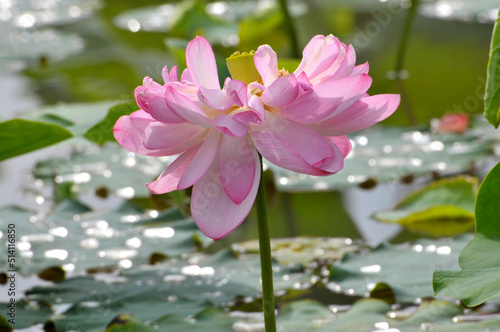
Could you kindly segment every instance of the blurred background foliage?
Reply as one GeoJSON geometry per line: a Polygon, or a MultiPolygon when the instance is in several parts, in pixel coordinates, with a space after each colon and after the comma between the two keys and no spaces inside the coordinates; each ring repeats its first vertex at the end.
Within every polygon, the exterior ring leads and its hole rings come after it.
{"type": "MultiPolygon", "coordinates": [[[[494,144],[499,140],[479,121],[471,121],[468,132],[437,135],[431,131],[431,120],[450,113],[461,113],[473,118],[483,112],[483,97],[492,27],[498,8],[498,1],[434,0],[296,0],[287,2],[295,35],[290,35],[290,23],[277,0],[210,1],[198,0],[171,1],[89,0],[40,1],[36,0],[0,1],[0,79],[5,107],[0,117],[45,122],[63,138],[75,136],[54,148],[2,163],[1,179],[5,184],[12,176],[21,178],[23,189],[0,188],[6,204],[12,204],[11,193],[23,191],[16,205],[30,199],[36,209],[26,210],[2,205],[1,225],[5,233],[5,219],[25,220],[19,230],[29,235],[24,241],[39,249],[34,257],[22,256],[26,276],[56,263],[69,273],[86,269],[89,293],[76,301],[63,287],[33,289],[28,296],[43,296],[54,308],[35,311],[28,304],[20,306],[21,313],[35,316],[27,325],[53,317],[57,291],[66,294],[75,306],[66,312],[69,321],[104,327],[126,302],[126,311],[134,312],[137,299],[102,303],[92,298],[90,290],[108,286],[91,275],[96,272],[116,272],[141,286],[146,278],[164,286],[166,275],[131,269],[165,260],[175,273],[193,257],[207,266],[231,266],[243,275],[247,264],[235,256],[248,254],[247,249],[229,255],[229,245],[257,237],[254,211],[229,238],[213,243],[202,236],[191,220],[171,221],[189,217],[189,190],[151,197],[142,184],[154,179],[171,159],[132,156],[111,141],[111,127],[118,116],[135,110],[133,91],[147,75],[161,83],[161,68],[179,65],[179,76],[185,66],[185,46],[195,35],[203,35],[210,41],[216,54],[221,82],[229,75],[224,60],[235,51],[249,51],[267,43],[278,53],[280,66],[292,71],[299,64],[302,49],[314,34],[332,34],[356,48],[357,64],[369,61],[373,84],[368,93],[402,93],[405,100],[395,114],[382,123],[383,129],[350,136],[356,148],[352,158],[346,160],[346,169],[326,182],[282,172],[271,166],[266,175],[272,238],[307,236],[351,238],[335,260],[339,263],[345,252],[350,252],[339,270],[320,253],[327,247],[314,241],[300,238],[276,245],[286,249],[285,259],[306,251],[310,261],[281,269],[284,294],[279,303],[302,298],[319,299],[325,303],[352,303],[366,293],[366,273],[359,268],[376,266],[375,258],[391,263],[383,265],[385,280],[372,280],[385,295],[407,302],[432,295],[430,273],[436,268],[455,268],[458,252],[470,238],[470,234],[451,240],[439,240],[473,230],[473,209],[478,183],[498,157],[494,144]],[[403,263],[413,262],[414,256],[427,266],[415,277],[424,290],[406,284],[406,274],[399,274],[403,263]],[[90,323],[78,311],[78,306],[97,301],[101,321],[90,323]],[[405,249],[384,245],[364,256],[365,245],[376,245],[385,240],[398,243],[429,237],[405,249]],[[153,238],[142,228],[155,227],[155,233],[175,226],[175,241],[153,238]],[[63,260],[50,250],[55,243],[44,243],[43,235],[68,250],[63,260]],[[95,243],[81,244],[92,232],[113,233],[95,243]],[[403,35],[412,2],[417,10],[407,35],[403,35]],[[135,251],[138,242],[142,251],[128,260],[112,256],[135,251]],[[22,91],[11,94],[7,88],[22,78],[22,91]],[[26,109],[19,108],[28,97],[36,101],[26,109]],[[88,223],[65,225],[75,216],[88,223]],[[214,253],[224,248],[222,253],[197,257],[199,250],[214,253]],[[405,226],[378,224],[372,217],[375,212],[378,220],[405,226]],[[439,178],[466,173],[460,177],[433,182],[439,178]],[[402,42],[407,44],[402,58],[398,58],[402,42]],[[80,252],[92,252],[88,259],[80,257],[80,252]],[[94,218],[102,218],[106,224],[96,225],[94,218]],[[394,163],[397,167],[382,166],[382,161],[394,163]],[[427,265],[431,256],[438,264],[427,265]],[[69,237],[59,235],[64,227],[69,237]],[[62,157],[53,151],[66,150],[62,157]],[[408,297],[409,288],[416,292],[408,297]],[[51,251],[51,257],[41,255],[51,251]]],[[[213,305],[197,298],[201,290],[211,296],[212,287],[202,275],[189,275],[182,314],[208,316],[209,326],[231,326],[236,319],[209,307],[213,305]]],[[[241,306],[256,311],[258,288],[249,280],[244,295],[253,296],[248,303],[236,297],[241,291],[237,281],[224,296],[235,301],[216,305],[237,310],[241,306]]],[[[174,322],[186,330],[186,323],[181,316],[158,317],[175,309],[172,304],[167,311],[147,312],[157,291],[153,283],[139,314],[156,319],[160,327],[174,322]]],[[[385,303],[373,303],[375,316],[367,320],[371,331],[389,309],[385,303]]],[[[297,301],[295,310],[324,315],[325,307],[297,301]]],[[[141,297],[135,284],[128,284],[126,294],[141,297]]],[[[452,330],[450,319],[428,318],[452,330]]],[[[360,314],[352,310],[345,320],[358,323],[360,314]]],[[[283,314],[280,325],[289,326],[298,323],[283,314]]],[[[31,132],[35,145],[44,132],[31,132]]],[[[448,318],[462,311],[455,303],[448,318]]],[[[144,327],[149,324],[131,318],[130,322],[144,327]]],[[[55,321],[60,331],[65,320],[55,321]]],[[[157,273],[171,273],[160,266],[157,273]]],[[[70,278],[69,286],[81,282],[70,278]]],[[[413,275],[411,265],[404,270],[413,275]]]]}

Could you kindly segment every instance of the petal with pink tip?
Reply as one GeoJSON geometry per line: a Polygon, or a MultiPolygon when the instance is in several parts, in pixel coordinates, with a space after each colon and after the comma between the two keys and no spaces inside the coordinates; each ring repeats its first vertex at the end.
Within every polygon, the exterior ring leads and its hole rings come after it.
{"type": "Polygon", "coordinates": [[[337,71],[342,64],[346,55],[348,48],[346,45],[339,41],[338,43],[339,49],[337,57],[333,63],[327,68],[323,72],[319,72],[314,78],[308,77],[315,86],[319,85],[332,78],[332,77],[337,71]]]}
{"type": "Polygon", "coordinates": [[[243,111],[232,115],[232,119],[237,120],[237,121],[247,125],[251,125],[255,124],[259,125],[263,122],[262,121],[260,117],[257,113],[252,110],[248,110],[250,111],[243,111]]]}
{"type": "Polygon", "coordinates": [[[145,184],[152,194],[162,194],[176,190],[177,190],[179,181],[188,166],[190,165],[196,154],[200,148],[201,144],[197,146],[190,149],[182,154],[165,169],[158,179],[152,182],[145,184]]]}
{"type": "Polygon", "coordinates": [[[263,104],[261,100],[258,96],[254,95],[252,95],[252,96],[248,102],[248,106],[258,115],[261,120],[263,120],[266,118],[265,109],[263,104]]]}
{"type": "Polygon", "coordinates": [[[296,74],[300,74],[301,72],[305,72],[309,78],[313,78],[327,69],[337,59],[339,52],[339,42],[337,38],[332,35],[324,36],[316,34],[306,46],[303,51],[303,58],[299,66],[295,71],[296,74]]]}
{"type": "Polygon", "coordinates": [[[254,148],[250,146],[247,137],[232,137],[224,135],[221,143],[219,157],[219,174],[221,183],[226,193],[231,199],[235,203],[239,204],[246,198],[252,188],[255,175],[255,167],[253,162],[254,148]]]}
{"type": "Polygon", "coordinates": [[[191,74],[188,68],[184,69],[181,75],[181,82],[184,83],[190,82],[194,84],[194,81],[191,74]]]}
{"type": "Polygon", "coordinates": [[[214,54],[211,46],[207,40],[203,37],[197,36],[189,43],[186,49],[186,63],[191,77],[198,87],[204,87],[210,89],[220,89],[217,68],[214,54]]]}
{"type": "Polygon", "coordinates": [[[364,63],[354,67],[353,72],[352,70],[351,76],[353,76],[363,74],[367,74],[369,71],[369,63],[367,62],[364,63]]]}
{"type": "Polygon", "coordinates": [[[169,67],[165,66],[162,71],[162,77],[164,81],[164,83],[176,82],[180,81],[178,79],[177,70],[177,66],[173,66],[171,69],[170,73],[168,72],[168,68],[169,67]]]}
{"type": "Polygon", "coordinates": [[[225,114],[221,114],[214,119],[214,124],[217,130],[222,133],[234,137],[241,137],[245,136],[249,129],[249,125],[239,121],[225,114]]]}
{"type": "Polygon", "coordinates": [[[168,107],[178,116],[188,122],[207,128],[212,128],[213,124],[212,120],[207,116],[199,106],[192,101],[186,96],[180,93],[170,86],[166,86],[165,99],[168,107]]]}
{"type": "Polygon", "coordinates": [[[129,116],[123,116],[118,119],[113,128],[113,134],[118,143],[127,150],[141,154],[146,154],[147,150],[143,145],[144,131],[147,126],[154,121],[147,113],[141,110],[133,113],[129,116]]]}
{"type": "Polygon", "coordinates": [[[178,184],[178,190],[182,190],[191,186],[203,177],[211,165],[217,153],[218,148],[221,134],[215,130],[211,130],[209,134],[206,137],[204,141],[189,165],[184,172],[178,184]]]}
{"type": "Polygon", "coordinates": [[[299,86],[296,78],[294,74],[290,74],[281,77],[274,81],[262,94],[261,98],[264,103],[271,106],[276,107],[281,107],[286,105],[293,101],[297,96],[299,92],[299,86]]]}
{"type": "Polygon", "coordinates": [[[305,92],[310,90],[313,89],[313,86],[309,80],[309,79],[305,72],[301,72],[299,76],[297,76],[297,81],[302,91],[305,92]]]}
{"type": "Polygon", "coordinates": [[[393,94],[381,94],[362,98],[351,106],[339,114],[332,117],[320,123],[308,125],[313,129],[326,136],[338,136],[352,133],[364,129],[385,119],[393,113],[399,105],[401,96],[393,94]]]}
{"type": "MultiPolygon", "coordinates": [[[[334,152],[332,147],[328,141],[322,136],[315,131],[301,124],[293,122],[272,113],[269,113],[266,120],[259,126],[254,127],[250,133],[253,139],[255,133],[266,132],[271,133],[271,137],[278,137],[290,145],[293,149],[304,161],[310,165],[320,163],[334,156],[334,152]]],[[[273,141],[271,140],[266,144],[273,145],[273,141]]],[[[260,152],[260,146],[256,144],[256,145],[260,152]]]]}
{"type": "Polygon", "coordinates": [[[203,178],[194,185],[191,200],[191,213],[196,223],[202,232],[207,236],[215,240],[218,240],[228,235],[242,223],[249,213],[254,203],[261,174],[260,167],[260,162],[256,151],[252,149],[252,155],[253,159],[251,163],[255,171],[250,191],[244,200],[238,204],[233,201],[226,193],[222,185],[219,174],[219,162],[217,157],[208,171],[203,178]]]}
{"type": "Polygon", "coordinates": [[[352,145],[348,137],[346,136],[333,136],[331,137],[325,137],[325,139],[326,139],[338,147],[342,153],[343,157],[345,158],[350,153],[352,149],[352,145]]]}
{"type": "Polygon", "coordinates": [[[201,132],[205,132],[206,130],[190,123],[170,124],[156,121],[149,124],[144,130],[144,147],[148,149],[165,149],[179,144],[184,143],[201,132]]]}
{"type": "Polygon", "coordinates": [[[151,77],[145,77],[143,80],[143,86],[146,87],[161,87],[161,85],[153,80],[151,77]]]}
{"type": "Polygon", "coordinates": [[[136,98],[137,103],[141,109],[147,112],[155,119],[162,122],[173,123],[180,123],[186,121],[179,117],[167,106],[164,95],[165,88],[161,86],[154,87],[154,86],[141,86],[136,88],[134,93],[136,98]]]}
{"type": "Polygon", "coordinates": [[[331,79],[340,79],[344,77],[350,76],[355,66],[356,60],[356,56],[354,48],[350,45],[349,45],[346,52],[345,56],[340,65],[333,75],[332,74],[331,79]]]}
{"type": "Polygon", "coordinates": [[[343,151],[336,145],[331,143],[331,141],[327,139],[330,143],[334,152],[334,155],[330,158],[322,161],[313,165],[314,166],[330,174],[333,174],[338,172],[343,169],[344,163],[344,158],[343,151]]]}
{"type": "Polygon", "coordinates": [[[254,62],[257,70],[261,76],[262,79],[265,86],[271,85],[279,76],[277,56],[273,49],[268,45],[261,45],[257,50],[254,55],[254,62]]]}
{"type": "Polygon", "coordinates": [[[323,176],[331,174],[309,164],[308,164],[292,146],[284,140],[272,132],[260,131],[251,131],[250,133],[252,140],[260,154],[267,160],[274,164],[286,169],[297,172],[307,174],[318,176],[323,176]]]}
{"type": "Polygon", "coordinates": [[[144,143],[145,133],[149,125],[153,123],[158,123],[147,113],[141,110],[133,113],[129,116],[121,116],[115,124],[113,131],[115,138],[119,144],[130,151],[140,154],[152,156],[165,156],[183,152],[203,139],[206,134],[205,130],[201,131],[194,137],[190,140],[182,143],[181,146],[176,146],[166,149],[148,149],[144,147],[144,143]]]}
{"type": "Polygon", "coordinates": [[[240,107],[246,104],[247,104],[248,100],[247,93],[247,87],[245,83],[241,81],[232,79],[230,79],[227,84],[226,89],[226,93],[231,100],[232,100],[234,104],[240,107]]]}
{"type": "Polygon", "coordinates": [[[198,92],[198,96],[199,100],[209,107],[220,111],[224,111],[228,109],[233,106],[233,102],[222,90],[218,89],[208,89],[203,87],[199,87],[198,92]]]}
{"type": "Polygon", "coordinates": [[[343,78],[339,80],[331,80],[324,83],[305,93],[291,103],[282,108],[282,114],[287,118],[294,121],[305,124],[319,122],[331,116],[336,112],[338,108],[344,108],[349,106],[361,97],[367,91],[370,86],[372,81],[369,75],[362,75],[343,78]]]}

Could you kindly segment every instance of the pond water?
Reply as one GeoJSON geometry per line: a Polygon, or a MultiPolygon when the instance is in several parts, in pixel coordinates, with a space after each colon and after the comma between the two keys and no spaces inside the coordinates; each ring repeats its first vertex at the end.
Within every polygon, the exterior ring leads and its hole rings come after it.
{"type": "MultiPolygon", "coordinates": [[[[276,275],[282,303],[289,297],[298,301],[298,308],[286,307],[294,313],[312,310],[325,327],[337,319],[337,312],[348,312],[353,301],[368,294],[379,280],[344,277],[359,270],[369,276],[400,266],[409,258],[388,245],[372,253],[372,257],[393,257],[397,263],[389,266],[372,264],[361,256],[343,265],[334,279],[331,261],[324,265],[320,251],[336,250],[359,252],[363,246],[375,247],[384,242],[401,243],[427,238],[406,248],[408,255],[424,256],[440,268],[455,268],[458,253],[471,236],[435,243],[436,236],[410,231],[400,226],[375,221],[373,214],[393,208],[403,197],[439,177],[468,173],[482,178],[499,158],[494,152],[498,135],[480,119],[492,25],[497,13],[498,1],[423,1],[409,37],[403,71],[395,73],[396,56],[408,1],[292,1],[290,9],[297,28],[299,44],[303,46],[312,35],[332,33],[356,48],[358,64],[369,60],[373,85],[369,93],[401,93],[399,82],[403,82],[406,101],[381,127],[349,136],[355,147],[343,171],[327,180],[296,175],[268,164],[268,193],[273,239],[304,236],[344,238],[342,244],[304,243],[301,248],[311,248],[317,264],[297,262],[288,265],[289,252],[280,255],[276,275]],[[452,112],[469,114],[472,124],[465,135],[436,135],[430,131],[430,120],[452,112]],[[299,300],[312,298],[336,306],[312,308],[299,300]],[[448,248],[455,260],[452,264],[444,259],[448,248]]],[[[135,288],[141,286],[147,299],[145,306],[154,306],[156,290],[177,306],[162,313],[190,316],[203,311],[212,328],[223,321],[235,331],[259,331],[261,319],[237,314],[258,302],[258,286],[250,278],[258,278],[258,263],[245,248],[240,255],[249,255],[248,261],[233,258],[223,249],[257,237],[255,213],[229,237],[212,245],[189,224],[178,229],[155,221],[166,207],[179,207],[175,219],[185,217],[187,192],[155,199],[147,197],[141,183],[155,178],[169,158],[154,159],[131,155],[111,144],[99,148],[81,140],[70,141],[8,160],[0,163],[0,208],[5,214],[0,223],[9,223],[8,218],[28,218],[33,224],[18,227],[34,237],[25,239],[32,247],[23,250],[23,275],[18,299],[34,285],[53,285],[34,276],[51,263],[62,265],[68,276],[87,278],[86,269],[98,268],[96,277],[79,280],[68,278],[67,288],[73,291],[37,289],[30,294],[33,305],[46,296],[52,307],[52,317],[66,324],[62,331],[79,330],[77,313],[107,309],[107,315],[96,314],[96,322],[104,328],[116,312],[139,312],[143,320],[155,320],[160,327],[176,323],[185,328],[174,316],[162,321],[159,316],[133,306],[135,288]],[[80,294],[78,287],[95,295],[109,290],[111,284],[125,287],[110,294],[110,304],[118,294],[127,294],[126,311],[117,311],[101,299],[80,294]],[[172,237],[176,241],[164,248],[163,267],[138,268],[165,239],[172,237]],[[65,215],[57,195],[79,200],[70,208],[82,211],[65,215]],[[232,314],[205,312],[207,304],[195,296],[199,295],[219,308],[231,308],[232,314]],[[212,255],[192,253],[199,246],[207,248],[212,255]],[[211,286],[218,282],[230,286],[220,292],[211,286]],[[130,182],[132,172],[141,173],[142,178],[130,182]],[[155,226],[153,236],[141,227],[155,226]],[[51,235],[51,240],[38,239],[35,235],[51,235]],[[242,278],[243,291],[238,293],[238,278],[242,278]],[[13,205],[23,208],[22,212],[8,210],[13,205]],[[70,236],[59,236],[62,226],[70,236]],[[33,215],[41,218],[33,223],[33,215]]],[[[136,1],[74,0],[68,1],[0,0],[0,83],[1,119],[11,119],[48,106],[49,113],[70,105],[105,115],[110,105],[133,100],[133,91],[147,75],[158,81],[163,65],[185,64],[183,51],[187,41],[200,33],[212,42],[219,62],[236,50],[247,51],[267,42],[281,55],[284,67],[296,65],[274,1],[136,1]]],[[[396,316],[408,305],[415,312],[423,298],[432,296],[430,280],[420,289],[421,279],[416,280],[414,292],[398,294],[398,285],[407,290],[414,287],[399,279],[387,277],[399,299],[396,316]]],[[[368,323],[375,330],[384,330],[385,315],[368,323]]],[[[286,329],[296,323],[283,313],[281,326],[286,329]]],[[[376,303],[370,312],[388,312],[392,309],[376,303]]],[[[18,331],[42,331],[41,322],[35,327],[18,331]]],[[[29,304],[23,304],[22,314],[34,309],[29,304]]],[[[449,317],[460,317],[454,306],[449,317]]],[[[432,271],[424,260],[427,277],[432,271]]],[[[0,302],[9,301],[2,291],[0,302]]]]}

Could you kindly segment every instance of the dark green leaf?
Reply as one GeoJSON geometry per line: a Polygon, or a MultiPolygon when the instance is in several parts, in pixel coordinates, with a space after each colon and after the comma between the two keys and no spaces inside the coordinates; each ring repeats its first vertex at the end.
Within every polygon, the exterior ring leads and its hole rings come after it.
{"type": "Polygon", "coordinates": [[[490,56],[488,64],[485,97],[485,117],[490,123],[496,127],[498,127],[500,123],[500,10],[498,11],[498,17],[494,26],[491,42],[490,52],[490,56]]]}
{"type": "Polygon", "coordinates": [[[124,103],[111,107],[106,117],[101,121],[88,130],[83,136],[88,139],[99,144],[102,144],[109,141],[115,141],[113,134],[113,128],[118,118],[124,115],[128,115],[139,108],[134,100],[133,102],[124,103]]]}
{"type": "Polygon", "coordinates": [[[23,119],[34,121],[46,122],[63,126],[75,136],[81,136],[89,130],[93,126],[104,118],[108,112],[108,110],[116,103],[107,101],[106,102],[90,103],[80,103],[64,104],[53,106],[47,106],[35,111],[23,115],[23,119]]]}
{"type": "Polygon", "coordinates": [[[459,260],[461,271],[435,271],[433,284],[435,293],[459,297],[467,306],[476,306],[494,297],[500,297],[500,292],[498,288],[500,271],[500,228],[498,224],[500,217],[500,162],[487,175],[480,187],[477,198],[475,210],[476,224],[476,235],[463,250],[460,255],[459,260]]]}
{"type": "Polygon", "coordinates": [[[68,130],[58,125],[40,122],[30,121],[19,119],[15,119],[0,123],[0,142],[2,142],[0,149],[0,161],[39,149],[52,145],[73,136],[68,130]]]}

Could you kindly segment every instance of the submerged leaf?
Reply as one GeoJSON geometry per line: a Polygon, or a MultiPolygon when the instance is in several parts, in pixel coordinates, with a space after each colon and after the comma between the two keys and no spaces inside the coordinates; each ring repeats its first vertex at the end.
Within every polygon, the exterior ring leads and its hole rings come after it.
{"type": "Polygon", "coordinates": [[[411,230],[423,232],[438,236],[450,236],[459,234],[468,230],[473,226],[474,218],[473,212],[475,197],[477,190],[477,178],[466,176],[461,176],[449,179],[441,179],[407,196],[391,211],[379,212],[374,215],[375,219],[384,222],[401,224],[411,230]]]}

